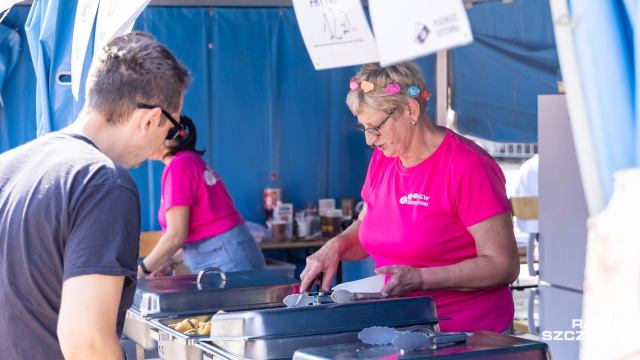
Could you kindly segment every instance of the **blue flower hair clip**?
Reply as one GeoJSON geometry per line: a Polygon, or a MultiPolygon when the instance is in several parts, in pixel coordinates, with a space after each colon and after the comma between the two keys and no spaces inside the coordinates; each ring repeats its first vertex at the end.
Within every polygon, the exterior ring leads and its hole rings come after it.
{"type": "MultiPolygon", "coordinates": [[[[396,83],[392,83],[385,86],[384,87],[378,86],[368,81],[361,81],[361,82],[354,78],[351,78],[349,86],[352,91],[357,91],[362,90],[367,93],[376,89],[380,90],[384,89],[386,93],[390,95],[394,95],[400,93],[402,89],[400,85],[396,83]]],[[[430,98],[431,92],[426,88],[422,90],[416,86],[411,86],[405,90],[409,96],[414,97],[420,96],[422,99],[427,100],[430,98]]]]}

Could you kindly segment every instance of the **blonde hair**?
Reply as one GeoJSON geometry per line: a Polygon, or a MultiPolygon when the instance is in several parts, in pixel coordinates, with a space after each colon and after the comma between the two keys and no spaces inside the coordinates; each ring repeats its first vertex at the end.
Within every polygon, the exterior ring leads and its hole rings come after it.
{"type": "Polygon", "coordinates": [[[420,90],[426,89],[426,84],[419,66],[414,62],[411,61],[387,67],[381,67],[379,63],[366,64],[362,66],[360,71],[354,77],[358,82],[367,81],[373,83],[375,87],[372,91],[366,92],[360,88],[356,90],[350,90],[346,98],[346,103],[353,114],[356,115],[364,110],[379,110],[388,113],[397,108],[406,105],[410,99],[414,99],[420,103],[420,112],[425,112],[428,107],[428,101],[420,96],[413,97],[408,94],[406,90],[414,85],[420,90]],[[403,91],[396,94],[390,95],[384,90],[388,84],[398,84],[403,91]]]}

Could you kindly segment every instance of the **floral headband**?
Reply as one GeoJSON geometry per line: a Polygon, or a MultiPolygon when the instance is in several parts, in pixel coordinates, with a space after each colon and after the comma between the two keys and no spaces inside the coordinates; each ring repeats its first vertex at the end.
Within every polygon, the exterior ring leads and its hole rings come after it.
{"type": "MultiPolygon", "coordinates": [[[[387,94],[392,95],[400,93],[402,91],[402,87],[399,84],[395,83],[388,84],[386,87],[378,86],[368,81],[363,81],[359,82],[356,78],[352,78],[349,84],[351,91],[357,91],[361,89],[366,93],[367,93],[375,89],[384,89],[387,94]]],[[[422,90],[415,86],[411,86],[406,89],[407,94],[412,97],[416,97],[419,95],[422,99],[427,100],[430,98],[431,92],[426,88],[422,90]]]]}

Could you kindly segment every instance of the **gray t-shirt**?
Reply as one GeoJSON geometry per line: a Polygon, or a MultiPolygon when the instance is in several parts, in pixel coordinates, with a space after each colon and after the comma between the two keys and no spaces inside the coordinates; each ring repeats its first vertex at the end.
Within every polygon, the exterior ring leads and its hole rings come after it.
{"type": "MultiPolygon", "coordinates": [[[[63,281],[70,278],[90,274],[126,276],[119,309],[118,324],[113,333],[121,334],[126,311],[131,305],[135,290],[140,228],[140,204],[137,186],[128,171],[102,154],[90,140],[82,136],[57,132],[47,135],[0,155],[0,330],[0,357],[4,359],[61,359],[62,355],[56,333],[63,281]]],[[[88,328],[101,325],[85,323],[88,328]]],[[[87,322],[78,315],[78,321],[87,322]]]]}

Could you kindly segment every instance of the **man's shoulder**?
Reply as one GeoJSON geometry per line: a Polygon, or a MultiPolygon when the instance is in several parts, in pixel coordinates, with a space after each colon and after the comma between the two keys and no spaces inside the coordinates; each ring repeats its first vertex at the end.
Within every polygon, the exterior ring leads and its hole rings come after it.
{"type": "Polygon", "coordinates": [[[118,185],[138,190],[134,180],[129,171],[112,160],[100,151],[94,143],[82,135],[57,132],[42,137],[34,141],[32,147],[27,149],[26,157],[31,157],[32,162],[41,161],[45,170],[53,175],[57,173],[62,178],[70,178],[78,180],[69,183],[78,186],[85,187],[95,185],[118,185]]]}
{"type": "Polygon", "coordinates": [[[73,166],[76,176],[86,178],[85,185],[95,185],[99,184],[106,185],[117,185],[131,187],[137,189],[135,182],[128,170],[105,155],[88,139],[80,135],[71,134],[66,140],[66,144],[64,146],[70,149],[74,149],[75,155],[72,155],[75,159],[73,166]]]}

